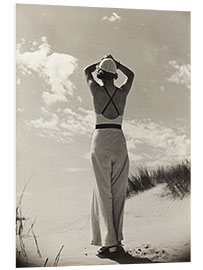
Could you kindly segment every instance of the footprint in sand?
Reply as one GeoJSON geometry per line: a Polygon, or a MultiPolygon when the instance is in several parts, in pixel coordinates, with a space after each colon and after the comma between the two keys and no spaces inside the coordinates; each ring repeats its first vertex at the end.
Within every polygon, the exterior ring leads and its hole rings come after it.
{"type": "Polygon", "coordinates": [[[164,249],[159,249],[149,244],[144,244],[136,248],[131,251],[132,256],[143,257],[147,258],[151,260],[162,261],[168,258],[169,257],[169,253],[164,249]]]}

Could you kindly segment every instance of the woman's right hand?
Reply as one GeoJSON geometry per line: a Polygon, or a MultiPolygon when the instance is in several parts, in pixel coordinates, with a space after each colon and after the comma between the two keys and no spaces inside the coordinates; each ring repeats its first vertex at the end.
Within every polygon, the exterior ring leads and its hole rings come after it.
{"type": "Polygon", "coordinates": [[[115,60],[111,54],[108,54],[104,56],[100,59],[102,60],[108,58],[110,58],[115,61],[115,60]]]}
{"type": "Polygon", "coordinates": [[[111,54],[108,54],[106,58],[109,58],[115,61],[115,60],[111,54]]]}

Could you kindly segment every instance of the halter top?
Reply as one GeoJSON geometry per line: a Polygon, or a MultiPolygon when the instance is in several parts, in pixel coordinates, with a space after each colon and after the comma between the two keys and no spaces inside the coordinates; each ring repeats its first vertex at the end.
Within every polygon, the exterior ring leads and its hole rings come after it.
{"type": "Polygon", "coordinates": [[[105,86],[103,86],[109,98],[109,100],[106,105],[103,109],[101,113],[99,114],[96,113],[96,125],[103,124],[111,124],[122,125],[123,115],[120,115],[119,111],[116,105],[113,100],[114,97],[118,89],[117,87],[112,96],[110,95],[105,86]],[[103,115],[105,111],[109,105],[111,103],[112,103],[118,115],[116,118],[112,119],[107,118],[103,115]]]}

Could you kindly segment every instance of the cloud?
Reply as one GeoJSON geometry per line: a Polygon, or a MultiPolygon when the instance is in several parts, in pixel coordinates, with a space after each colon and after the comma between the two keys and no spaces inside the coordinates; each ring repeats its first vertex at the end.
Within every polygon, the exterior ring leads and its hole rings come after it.
{"type": "Polygon", "coordinates": [[[174,60],[171,61],[170,60],[167,66],[167,70],[170,74],[170,77],[167,78],[167,81],[178,84],[186,86],[189,90],[190,88],[190,79],[191,69],[190,64],[186,64],[180,65],[174,60]]]}
{"type": "Polygon", "coordinates": [[[36,73],[45,80],[45,82],[48,87],[42,94],[42,99],[47,106],[51,105],[57,102],[67,102],[67,95],[73,95],[74,85],[69,78],[73,73],[77,67],[77,59],[71,55],[58,53],[56,52],[51,52],[51,48],[47,41],[46,37],[41,37],[41,44],[33,43],[35,46],[38,45],[38,47],[29,51],[21,52],[24,43],[17,44],[16,60],[17,66],[23,75],[30,75],[36,73]]]}
{"type": "Polygon", "coordinates": [[[145,163],[153,165],[154,164],[167,164],[170,162],[178,160],[182,160],[190,157],[190,142],[189,138],[185,135],[184,129],[166,126],[164,123],[157,123],[150,120],[139,121],[133,120],[129,120],[124,123],[124,132],[126,137],[128,150],[129,150],[131,162],[136,162],[141,164],[145,163]]]}
{"type": "Polygon", "coordinates": [[[143,161],[143,155],[135,153],[129,151],[128,153],[130,162],[132,163],[136,162],[140,162],[143,161]]]}
{"type": "Polygon", "coordinates": [[[64,170],[72,173],[82,172],[89,171],[89,168],[85,167],[86,168],[82,167],[72,167],[68,168],[69,167],[65,168],[61,168],[64,170]]]}
{"type": "Polygon", "coordinates": [[[23,53],[21,53],[23,43],[18,43],[17,45],[16,58],[17,65],[21,70],[23,73],[24,74],[30,74],[34,71],[38,73],[41,76],[45,75],[44,74],[44,68],[48,59],[48,55],[49,55],[51,51],[50,46],[43,38],[42,42],[35,51],[27,51],[23,53]]]}
{"type": "Polygon", "coordinates": [[[66,96],[63,94],[55,94],[55,93],[53,94],[46,91],[45,90],[42,94],[42,98],[45,104],[48,106],[55,104],[57,102],[66,102],[67,100],[66,96]]]}
{"type": "Polygon", "coordinates": [[[18,77],[16,80],[16,84],[19,85],[21,84],[21,81],[18,77]]]}
{"type": "Polygon", "coordinates": [[[42,115],[43,116],[37,119],[25,122],[26,125],[31,129],[33,134],[35,133],[36,136],[42,137],[47,139],[48,138],[52,141],[62,144],[73,143],[73,140],[72,133],[66,130],[63,130],[60,126],[61,120],[59,116],[57,114],[49,112],[49,111],[42,107],[41,109],[42,115]]]}
{"type": "Polygon", "coordinates": [[[81,103],[82,103],[82,98],[79,96],[77,96],[77,101],[81,103]]]}
{"type": "Polygon", "coordinates": [[[162,93],[165,89],[165,87],[164,86],[160,86],[160,90],[162,93]]]}
{"type": "Polygon", "coordinates": [[[44,72],[48,78],[48,82],[51,86],[51,92],[55,93],[56,94],[65,94],[66,92],[71,95],[73,94],[73,85],[71,81],[66,79],[74,72],[74,71],[76,67],[76,58],[70,55],[56,53],[52,53],[48,58],[46,63],[44,67],[44,72]]]}
{"type": "Polygon", "coordinates": [[[17,112],[20,113],[24,113],[24,109],[22,108],[17,108],[17,112]]]}
{"type": "Polygon", "coordinates": [[[79,115],[71,110],[73,109],[67,108],[66,108],[62,111],[66,114],[74,116],[72,117],[76,117],[79,115]]]}
{"type": "Polygon", "coordinates": [[[90,160],[91,159],[91,155],[90,151],[88,152],[86,152],[83,157],[85,158],[83,159],[90,160]]]}
{"type": "Polygon", "coordinates": [[[88,135],[92,134],[94,128],[95,120],[94,112],[92,111],[87,110],[83,108],[79,108],[79,112],[75,113],[70,109],[65,109],[65,111],[67,115],[66,119],[65,119],[61,122],[60,127],[71,132],[74,135],[72,136],[84,135],[88,135]]]}
{"type": "Polygon", "coordinates": [[[102,20],[105,20],[111,22],[120,22],[121,18],[116,12],[113,12],[111,16],[103,16],[102,20]]]}
{"type": "Polygon", "coordinates": [[[37,129],[54,130],[58,130],[57,123],[58,125],[58,116],[56,114],[52,114],[52,118],[48,121],[44,121],[44,119],[42,117],[36,120],[32,120],[30,121],[30,125],[37,129]]]}
{"type": "MultiPolygon", "coordinates": [[[[162,122],[155,122],[150,119],[143,119],[142,121],[134,120],[125,120],[123,126],[123,130],[126,138],[128,151],[131,164],[144,164],[152,166],[159,165],[166,165],[171,162],[183,160],[183,159],[190,158],[190,140],[186,134],[185,128],[180,126],[168,126],[162,122]]],[[[74,111],[70,108],[66,108],[62,111],[58,112],[58,115],[47,111],[43,106],[41,109],[43,116],[35,120],[33,120],[28,123],[29,127],[36,132],[36,134],[42,137],[49,138],[54,141],[60,143],[74,143],[76,138],[83,139],[88,138],[90,141],[94,130],[95,120],[95,116],[93,111],[82,108],[79,108],[78,111],[74,111]]],[[[86,153],[84,156],[85,159],[89,159],[90,153],[86,153]]]]}
{"type": "Polygon", "coordinates": [[[49,112],[49,111],[42,107],[41,109],[42,115],[40,118],[26,122],[27,126],[35,131],[38,136],[50,138],[59,143],[72,143],[76,137],[81,135],[90,137],[93,132],[95,121],[94,116],[94,112],[83,108],[79,108],[78,112],[74,112],[71,108],[66,108],[62,111],[57,110],[58,115],[54,113],[49,112]]]}

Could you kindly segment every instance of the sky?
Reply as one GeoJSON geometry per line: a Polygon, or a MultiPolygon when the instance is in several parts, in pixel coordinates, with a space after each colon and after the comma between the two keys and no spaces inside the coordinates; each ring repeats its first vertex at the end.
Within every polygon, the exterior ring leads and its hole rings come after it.
{"type": "MultiPolygon", "coordinates": [[[[91,95],[86,83],[83,71],[84,67],[99,60],[105,55],[110,53],[119,61],[134,71],[135,79],[128,97],[124,117],[123,130],[126,137],[130,161],[130,172],[133,173],[138,166],[156,167],[173,163],[190,157],[190,13],[177,11],[157,11],[128,9],[30,5],[17,4],[16,11],[16,115],[17,179],[17,189],[21,190],[24,182],[33,174],[38,184],[35,188],[39,190],[40,185],[56,187],[56,182],[65,185],[64,179],[70,179],[74,183],[80,182],[84,188],[93,176],[90,161],[90,149],[91,139],[94,129],[95,120],[91,95]]],[[[119,71],[119,79],[114,83],[118,86],[122,84],[124,77],[119,71]]]]}

